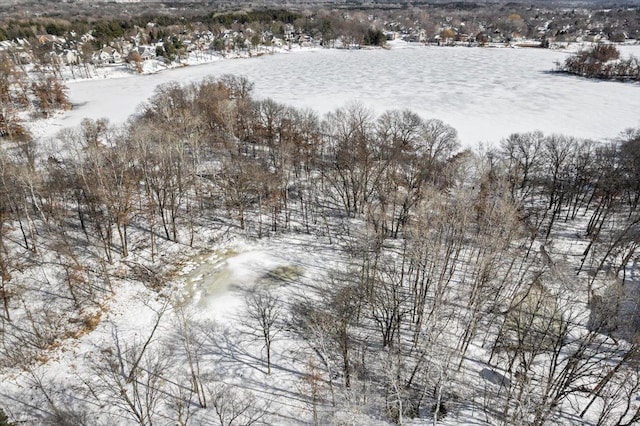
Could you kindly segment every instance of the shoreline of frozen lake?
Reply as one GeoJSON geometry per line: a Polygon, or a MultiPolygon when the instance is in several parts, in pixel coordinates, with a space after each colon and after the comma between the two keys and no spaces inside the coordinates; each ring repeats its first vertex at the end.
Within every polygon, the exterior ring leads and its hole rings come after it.
{"type": "MultiPolygon", "coordinates": [[[[410,109],[424,118],[438,118],[451,125],[458,131],[463,146],[475,146],[479,143],[494,146],[511,133],[540,130],[547,134],[562,133],[571,136],[601,140],[614,138],[627,127],[640,127],[640,84],[598,81],[547,72],[555,68],[555,62],[565,60],[566,52],[544,49],[486,49],[480,48],[411,46],[397,49],[347,50],[314,50],[221,61],[167,70],[156,74],[110,79],[83,80],[69,83],[69,96],[75,108],[67,113],[33,126],[36,137],[45,138],[53,136],[62,128],[76,126],[86,117],[95,119],[107,116],[112,123],[120,123],[136,112],[139,105],[150,97],[158,85],[173,81],[186,83],[227,74],[243,75],[255,83],[254,97],[271,98],[281,103],[299,108],[309,108],[323,114],[353,101],[362,102],[378,114],[389,109],[410,109]]],[[[626,46],[623,55],[640,53],[640,46],[626,46]]]]}

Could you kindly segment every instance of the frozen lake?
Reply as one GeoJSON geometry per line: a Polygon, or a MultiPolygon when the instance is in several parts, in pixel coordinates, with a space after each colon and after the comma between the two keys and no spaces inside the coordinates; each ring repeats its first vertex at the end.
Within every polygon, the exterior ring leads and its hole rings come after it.
{"type": "MultiPolygon", "coordinates": [[[[41,134],[52,135],[61,127],[75,126],[85,117],[95,118],[106,117],[112,122],[121,122],[136,111],[138,105],[149,97],[157,85],[171,81],[188,82],[229,73],[243,75],[255,82],[255,94],[257,98],[270,97],[282,103],[298,107],[308,107],[323,114],[354,100],[362,102],[378,113],[389,109],[408,108],[427,118],[438,118],[457,128],[463,145],[474,146],[481,141],[491,146],[511,133],[540,130],[546,133],[561,133],[583,138],[602,139],[613,138],[626,128],[640,126],[640,84],[595,81],[548,73],[558,61],[563,61],[568,53],[539,49],[498,49],[453,47],[449,48],[416,46],[381,50],[314,50],[244,59],[220,60],[209,64],[180,68],[151,75],[109,79],[100,79],[69,83],[70,99],[79,106],[55,122],[41,134]]],[[[623,52],[640,56],[640,46],[624,47],[623,52]]]]}

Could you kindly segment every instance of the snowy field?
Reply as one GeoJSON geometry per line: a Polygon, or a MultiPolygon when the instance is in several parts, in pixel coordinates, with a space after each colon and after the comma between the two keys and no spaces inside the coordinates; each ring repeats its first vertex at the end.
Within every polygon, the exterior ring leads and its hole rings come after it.
{"type": "MultiPolygon", "coordinates": [[[[227,74],[244,75],[254,82],[256,98],[269,97],[287,105],[310,108],[323,114],[356,99],[378,112],[390,109],[409,108],[425,118],[439,118],[457,129],[464,146],[494,145],[511,133],[541,130],[546,134],[561,133],[581,138],[602,139],[615,138],[623,129],[640,126],[640,85],[590,80],[549,73],[569,53],[554,50],[497,48],[493,49],[454,47],[448,48],[396,45],[389,50],[311,50],[249,58],[220,60],[207,64],[180,68],[149,75],[89,80],[69,83],[70,97],[76,108],[63,116],[49,121],[46,126],[34,130],[37,136],[53,136],[60,128],[78,125],[83,118],[109,118],[111,122],[121,122],[137,111],[138,105],[150,97],[157,85],[173,81],[186,83],[227,74]]],[[[622,54],[640,56],[640,46],[624,46],[622,54]]]]}

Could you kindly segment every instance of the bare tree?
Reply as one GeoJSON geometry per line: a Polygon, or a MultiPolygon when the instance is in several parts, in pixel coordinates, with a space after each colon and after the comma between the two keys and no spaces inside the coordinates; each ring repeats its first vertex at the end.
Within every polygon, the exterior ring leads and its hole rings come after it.
{"type": "Polygon", "coordinates": [[[190,381],[190,388],[197,398],[199,406],[206,409],[207,403],[206,394],[202,378],[201,365],[201,360],[204,343],[198,332],[199,325],[188,318],[183,309],[179,309],[177,313],[178,317],[178,330],[183,349],[187,359],[187,363],[190,381]]]}
{"type": "Polygon", "coordinates": [[[246,298],[248,312],[248,316],[252,324],[256,326],[261,335],[266,353],[267,374],[271,374],[272,344],[281,330],[279,323],[282,319],[283,313],[281,300],[269,290],[255,288],[250,290],[246,298]]]}
{"type": "Polygon", "coordinates": [[[327,163],[323,168],[323,178],[340,201],[346,214],[350,216],[355,216],[363,212],[367,202],[371,197],[375,182],[379,179],[384,168],[382,163],[378,161],[377,141],[373,132],[372,113],[361,105],[354,104],[344,109],[339,109],[327,116],[323,124],[327,138],[325,144],[327,163]]]}
{"type": "Polygon", "coordinates": [[[518,134],[513,134],[501,142],[501,153],[506,160],[508,171],[507,171],[512,195],[518,199],[526,199],[533,194],[540,169],[542,160],[542,155],[543,133],[537,132],[518,134]]]}
{"type": "Polygon", "coordinates": [[[238,389],[232,386],[221,383],[216,383],[210,390],[210,398],[221,426],[249,426],[258,423],[267,415],[268,403],[259,399],[252,392],[238,389]]]}
{"type": "Polygon", "coordinates": [[[157,329],[168,307],[166,302],[156,313],[156,317],[151,331],[145,340],[133,343],[123,342],[115,326],[112,331],[113,339],[113,347],[102,351],[103,357],[95,362],[92,369],[93,374],[98,378],[98,385],[85,381],[91,394],[102,404],[100,394],[108,394],[108,401],[141,426],[153,426],[159,405],[164,397],[168,371],[173,361],[173,354],[152,347],[157,329]]]}

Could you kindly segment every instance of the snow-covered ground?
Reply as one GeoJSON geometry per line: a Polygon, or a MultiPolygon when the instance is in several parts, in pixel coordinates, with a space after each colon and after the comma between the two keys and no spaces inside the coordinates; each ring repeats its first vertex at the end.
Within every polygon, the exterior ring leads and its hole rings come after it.
{"type": "MultiPolygon", "coordinates": [[[[568,52],[544,49],[434,47],[394,44],[391,49],[343,50],[296,50],[294,55],[286,53],[239,59],[219,60],[210,63],[173,69],[142,76],[132,75],[116,79],[104,78],[69,83],[69,94],[75,108],[66,114],[33,126],[36,136],[51,136],[64,127],[78,125],[82,119],[107,117],[112,122],[123,122],[150,96],[158,85],[172,81],[186,83],[227,74],[244,75],[254,82],[256,98],[269,97],[287,105],[310,108],[323,114],[354,100],[362,102],[376,112],[408,108],[427,118],[439,118],[458,130],[461,141],[465,146],[494,145],[511,133],[541,130],[545,133],[561,133],[581,138],[602,139],[615,138],[623,129],[640,126],[640,84],[596,81],[550,73],[556,62],[563,62],[568,52]]],[[[622,54],[640,56],[640,46],[623,46],[622,54]]]]}
{"type": "MultiPolygon", "coordinates": [[[[639,127],[640,85],[593,81],[547,73],[567,53],[537,49],[430,48],[395,44],[391,50],[370,50],[354,51],[316,50],[254,58],[225,60],[134,77],[108,72],[104,78],[69,83],[70,97],[76,107],[68,113],[33,125],[36,136],[48,138],[64,127],[78,125],[82,119],[107,117],[113,122],[124,122],[153,92],[157,85],[171,81],[190,82],[224,74],[243,74],[255,83],[256,95],[298,107],[306,107],[324,113],[357,99],[378,112],[393,108],[410,108],[426,118],[440,118],[455,127],[467,147],[482,142],[492,145],[511,133],[539,129],[547,133],[559,132],[586,138],[613,138],[626,127],[639,127]]],[[[202,328],[202,376],[210,383],[223,383],[254,392],[270,402],[264,422],[272,424],[312,423],[309,404],[302,399],[309,360],[299,355],[310,351],[286,332],[274,344],[273,375],[265,375],[264,348],[248,330],[245,298],[255,285],[269,285],[282,301],[292,303],[303,293],[321,293],[313,284],[327,276],[327,270],[345,268],[335,243],[325,237],[288,235],[258,242],[237,238],[226,244],[213,245],[205,254],[191,258],[166,287],[192,322],[202,328]],[[216,338],[209,342],[206,327],[214,325],[216,338]]],[[[48,361],[34,366],[30,371],[7,370],[0,385],[0,399],[11,414],[20,419],[20,402],[36,408],[30,415],[42,412],[42,422],[57,409],[81,413],[88,405],[99,416],[86,424],[132,424],[134,419],[125,417],[110,402],[118,399],[116,381],[102,365],[107,361],[118,360],[120,347],[133,353],[154,333],[149,368],[163,361],[164,349],[173,352],[168,359],[177,375],[165,387],[178,389],[188,382],[186,355],[181,351],[180,314],[177,305],[166,310],[156,334],[153,323],[164,302],[151,289],[120,284],[117,293],[103,305],[101,322],[77,339],[68,339],[61,348],[51,349],[48,361]]],[[[484,424],[482,413],[459,413],[451,415],[440,424],[484,424]]],[[[211,406],[206,410],[194,410],[192,424],[216,424],[211,406]]],[[[489,380],[482,365],[477,365],[469,381],[489,380]]],[[[162,403],[156,410],[170,419],[177,407],[162,403]]],[[[366,418],[360,424],[375,424],[376,419],[366,418]]],[[[358,424],[358,419],[348,418],[344,424],[358,424]]],[[[328,417],[320,411],[320,422],[326,423],[328,417]]],[[[640,53],[638,46],[627,48],[640,53]]]]}

